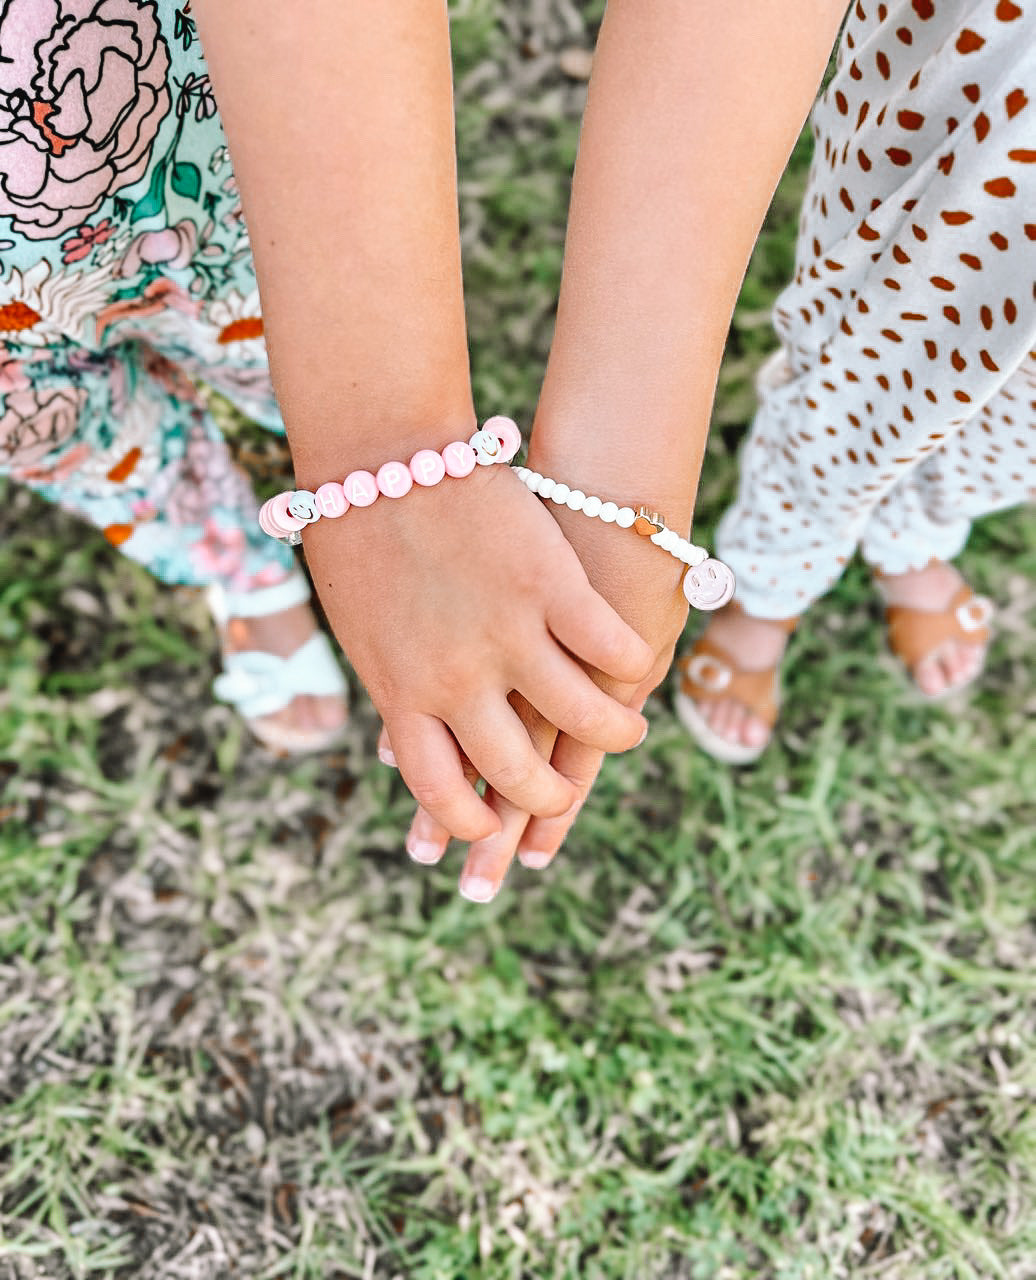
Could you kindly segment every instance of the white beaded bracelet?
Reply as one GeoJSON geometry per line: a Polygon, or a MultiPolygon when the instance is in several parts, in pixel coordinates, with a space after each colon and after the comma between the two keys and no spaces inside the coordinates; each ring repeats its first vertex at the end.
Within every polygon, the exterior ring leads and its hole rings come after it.
{"type": "Polygon", "coordinates": [[[692,606],[700,610],[715,610],[733,597],[735,586],[734,575],[728,566],[668,527],[659,513],[643,507],[637,509],[601,499],[523,466],[512,468],[525,485],[538,496],[608,524],[613,523],[622,528],[631,528],[689,567],[681,582],[684,595],[692,606]]]}

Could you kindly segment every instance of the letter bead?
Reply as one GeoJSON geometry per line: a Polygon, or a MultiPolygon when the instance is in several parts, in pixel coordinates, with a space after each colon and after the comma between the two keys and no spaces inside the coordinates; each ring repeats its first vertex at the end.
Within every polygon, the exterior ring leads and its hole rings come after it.
{"type": "Polygon", "coordinates": [[[461,478],[465,477],[473,471],[476,465],[476,456],[473,448],[467,443],[460,441],[456,441],[447,445],[442,452],[446,473],[452,477],[461,478]]]}
{"type": "Polygon", "coordinates": [[[330,518],[337,518],[344,514],[350,505],[346,499],[342,485],[336,482],[327,482],[319,487],[315,493],[316,505],[318,510],[322,516],[330,518]]]}
{"type": "Polygon", "coordinates": [[[366,507],[372,505],[378,496],[378,487],[376,477],[367,470],[358,470],[349,474],[343,482],[344,495],[351,505],[359,507],[366,507]]]}
{"type": "Polygon", "coordinates": [[[409,492],[413,484],[413,478],[408,467],[397,461],[391,461],[382,465],[379,469],[376,476],[377,487],[382,494],[390,498],[399,498],[409,492]]]}
{"type": "Polygon", "coordinates": [[[410,472],[414,481],[421,486],[430,487],[439,483],[446,474],[446,466],[442,456],[433,450],[428,449],[417,451],[410,462],[410,472]]]}

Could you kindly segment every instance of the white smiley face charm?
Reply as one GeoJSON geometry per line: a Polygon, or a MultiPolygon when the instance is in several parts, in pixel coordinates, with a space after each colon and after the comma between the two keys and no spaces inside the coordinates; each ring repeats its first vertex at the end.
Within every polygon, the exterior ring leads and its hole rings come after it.
{"type": "Polygon", "coordinates": [[[288,514],[309,524],[316,522],[320,517],[316,502],[316,496],[312,491],[300,490],[292,494],[287,505],[288,514]]]}
{"type": "Polygon", "coordinates": [[[469,439],[468,444],[474,452],[478,464],[483,466],[490,465],[502,460],[503,450],[500,438],[492,432],[484,429],[475,432],[469,439]]]}
{"type": "Polygon", "coordinates": [[[714,558],[709,558],[696,567],[688,569],[683,581],[682,587],[686,598],[693,608],[705,611],[715,610],[729,601],[734,594],[735,580],[733,573],[725,563],[714,558]]]}

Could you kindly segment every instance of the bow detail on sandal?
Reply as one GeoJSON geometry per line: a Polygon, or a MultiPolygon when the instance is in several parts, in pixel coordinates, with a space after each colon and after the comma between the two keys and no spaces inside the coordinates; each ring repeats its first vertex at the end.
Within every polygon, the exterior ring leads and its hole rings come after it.
{"type": "MultiPolygon", "coordinates": [[[[271,719],[300,696],[337,697],[345,701],[348,687],[327,637],[314,626],[313,634],[292,653],[283,657],[266,650],[248,649],[228,653],[224,637],[223,669],[213,683],[214,696],[233,705],[254,735],[272,750],[287,753],[301,753],[328,749],[341,739],[344,724],[331,728],[302,728],[271,719]]],[[[295,573],[278,585],[245,592],[229,592],[218,586],[209,587],[205,597],[217,624],[223,633],[231,620],[272,616],[307,602],[310,598],[309,584],[301,574],[295,573]]]]}

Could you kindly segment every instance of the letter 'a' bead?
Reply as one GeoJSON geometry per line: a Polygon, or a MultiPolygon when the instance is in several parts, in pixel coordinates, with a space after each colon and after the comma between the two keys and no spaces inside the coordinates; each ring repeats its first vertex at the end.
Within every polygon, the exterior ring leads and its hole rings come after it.
{"type": "Polygon", "coordinates": [[[392,498],[399,498],[409,492],[413,484],[413,478],[408,467],[401,462],[391,461],[382,465],[377,473],[376,480],[379,491],[386,496],[392,498]]]}
{"type": "Polygon", "coordinates": [[[429,449],[423,449],[414,454],[410,462],[410,472],[414,481],[421,486],[430,487],[439,483],[446,474],[446,465],[441,455],[433,450],[429,449]]]}
{"type": "Polygon", "coordinates": [[[615,521],[618,511],[618,507],[616,503],[608,501],[603,504],[599,513],[599,518],[606,523],[611,523],[615,521]]]}
{"type": "Polygon", "coordinates": [[[350,505],[345,497],[342,485],[336,482],[327,482],[319,487],[315,493],[316,507],[322,516],[330,518],[337,518],[344,514],[350,505]]]}
{"type": "Polygon", "coordinates": [[[470,474],[476,466],[476,458],[475,453],[471,446],[465,442],[455,441],[446,446],[442,452],[446,473],[452,477],[462,478],[470,474]]]}
{"type": "Polygon", "coordinates": [[[636,513],[631,507],[623,507],[618,510],[615,519],[615,523],[622,528],[631,528],[636,518],[636,513]]]}
{"type": "Polygon", "coordinates": [[[351,505],[359,507],[366,507],[372,505],[377,498],[379,492],[376,477],[367,470],[358,470],[349,474],[343,482],[344,495],[351,505]]]}

